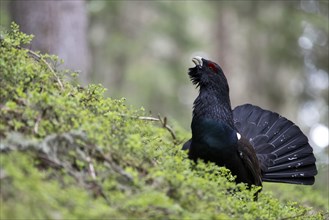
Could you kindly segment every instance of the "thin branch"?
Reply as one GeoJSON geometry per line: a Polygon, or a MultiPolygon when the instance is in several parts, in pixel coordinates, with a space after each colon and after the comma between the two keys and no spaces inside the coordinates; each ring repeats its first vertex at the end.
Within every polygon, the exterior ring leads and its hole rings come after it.
{"type": "Polygon", "coordinates": [[[118,173],[122,176],[126,178],[129,182],[133,182],[133,177],[122,168],[122,167],[115,163],[110,155],[105,156],[103,152],[101,150],[97,150],[97,155],[94,155],[97,157],[106,162],[105,165],[108,164],[109,167],[114,171],[118,173]]]}
{"type": "Polygon", "coordinates": [[[37,134],[38,132],[38,130],[39,124],[42,118],[42,115],[41,117],[42,114],[39,114],[37,118],[36,122],[34,126],[34,133],[37,134]]]}
{"type": "Polygon", "coordinates": [[[159,119],[157,118],[144,116],[136,117],[132,116],[132,118],[134,118],[142,120],[155,121],[159,121],[159,119]]]}
{"type": "Polygon", "coordinates": [[[64,168],[64,166],[59,162],[52,159],[47,156],[49,155],[43,154],[38,154],[38,158],[46,165],[53,168],[58,169],[64,168]]]}
{"type": "Polygon", "coordinates": [[[167,123],[167,117],[164,117],[162,121],[160,114],[159,116],[158,114],[158,118],[164,128],[166,128],[170,133],[173,139],[175,140],[177,139],[174,131],[167,123]]]}
{"type": "Polygon", "coordinates": [[[35,59],[44,63],[53,74],[55,77],[59,85],[61,90],[63,91],[64,89],[64,87],[60,79],[57,75],[56,73],[47,61],[45,60],[39,55],[31,50],[26,48],[22,48],[18,46],[17,48],[19,49],[23,49],[27,51],[27,53],[33,56],[34,58],[35,59]]]}
{"type": "Polygon", "coordinates": [[[130,116],[122,114],[120,116],[126,117],[130,117],[136,119],[150,121],[159,121],[161,124],[163,128],[167,129],[170,133],[171,135],[174,140],[177,140],[177,138],[174,131],[167,123],[167,117],[164,117],[163,120],[159,114],[158,117],[158,118],[151,117],[147,116],[130,116]]]}
{"type": "Polygon", "coordinates": [[[91,159],[89,156],[85,159],[87,160],[90,174],[94,181],[95,179],[96,181],[96,176],[94,167],[91,161],[91,159]]]}

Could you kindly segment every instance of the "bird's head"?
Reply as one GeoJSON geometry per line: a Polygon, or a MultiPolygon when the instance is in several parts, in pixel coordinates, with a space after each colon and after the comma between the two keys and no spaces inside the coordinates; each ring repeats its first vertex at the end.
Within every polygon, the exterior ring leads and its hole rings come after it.
{"type": "Polygon", "coordinates": [[[229,95],[229,88],[227,80],[220,66],[214,62],[210,61],[198,56],[197,56],[192,59],[195,65],[195,67],[190,68],[188,73],[190,77],[192,82],[199,87],[199,96],[195,99],[193,107],[193,117],[197,119],[202,118],[214,119],[214,120],[226,123],[231,127],[234,128],[232,112],[230,100],[229,95]]]}
{"type": "Polygon", "coordinates": [[[194,84],[201,87],[201,88],[205,86],[210,87],[221,87],[221,89],[227,89],[228,91],[228,85],[227,80],[220,66],[216,63],[209,60],[207,60],[199,56],[197,56],[192,59],[192,61],[195,65],[195,67],[189,68],[189,72],[188,73],[193,83],[194,84]]]}

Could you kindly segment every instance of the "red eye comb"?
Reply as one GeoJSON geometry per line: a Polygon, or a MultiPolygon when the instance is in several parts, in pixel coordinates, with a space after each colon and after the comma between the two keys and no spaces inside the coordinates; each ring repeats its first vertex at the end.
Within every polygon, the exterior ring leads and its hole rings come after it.
{"type": "Polygon", "coordinates": [[[209,68],[216,72],[218,71],[218,70],[215,64],[211,62],[209,62],[208,65],[209,68]]]}

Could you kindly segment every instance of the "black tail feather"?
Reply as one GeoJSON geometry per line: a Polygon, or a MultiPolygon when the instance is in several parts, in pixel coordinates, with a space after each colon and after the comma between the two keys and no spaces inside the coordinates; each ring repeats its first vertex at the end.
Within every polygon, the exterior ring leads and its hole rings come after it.
{"type": "Polygon", "coordinates": [[[297,150],[293,152],[277,158],[278,159],[274,159],[272,163],[277,165],[286,164],[293,162],[297,162],[301,160],[305,163],[314,163],[315,161],[315,157],[314,157],[310,148],[300,148],[302,149],[297,149],[297,150]]]}
{"type": "Polygon", "coordinates": [[[256,106],[248,104],[236,107],[233,111],[234,122],[237,129],[241,135],[248,139],[253,146],[255,150],[260,163],[263,174],[262,181],[279,182],[302,184],[314,184],[314,177],[317,173],[315,162],[316,160],[313,154],[313,149],[309,144],[307,138],[298,127],[292,122],[276,113],[262,109],[256,106]]]}
{"type": "Polygon", "coordinates": [[[282,170],[275,172],[268,172],[263,174],[263,177],[266,178],[297,178],[312,177],[317,174],[316,169],[313,169],[312,165],[309,165],[301,168],[298,168],[282,170]]]}
{"type": "Polygon", "coordinates": [[[263,181],[269,182],[273,182],[288,183],[292,184],[309,185],[313,185],[315,181],[315,179],[314,177],[310,177],[308,178],[277,178],[273,179],[269,178],[262,178],[263,181]]]}

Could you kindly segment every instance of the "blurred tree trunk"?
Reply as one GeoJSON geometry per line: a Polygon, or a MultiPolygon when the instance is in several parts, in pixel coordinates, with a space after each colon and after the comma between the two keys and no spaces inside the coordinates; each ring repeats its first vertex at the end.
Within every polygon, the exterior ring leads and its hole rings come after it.
{"type": "Polygon", "coordinates": [[[11,1],[10,6],[10,10],[13,20],[21,26],[21,30],[26,33],[35,35],[31,49],[35,50],[39,50],[44,53],[54,54],[59,56],[65,63],[62,68],[69,68],[80,72],[80,80],[84,85],[89,81],[90,56],[87,41],[87,28],[88,22],[85,1],[41,1],[33,0],[31,1],[11,1]]]}

